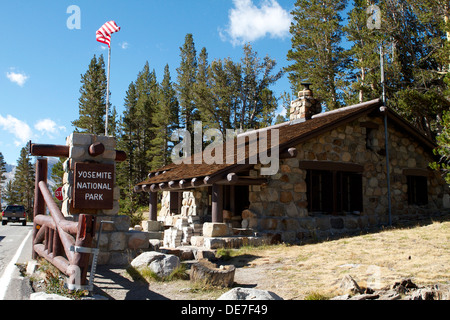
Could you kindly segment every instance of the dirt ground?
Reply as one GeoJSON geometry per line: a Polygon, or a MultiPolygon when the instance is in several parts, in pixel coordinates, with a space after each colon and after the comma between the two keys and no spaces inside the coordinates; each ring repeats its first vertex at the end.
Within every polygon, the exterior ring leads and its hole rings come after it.
{"type": "MultiPolygon", "coordinates": [[[[351,275],[361,287],[368,287],[378,289],[389,286],[402,279],[409,278],[419,286],[438,284],[450,285],[450,224],[448,220],[437,221],[421,226],[389,230],[336,240],[298,246],[280,245],[241,249],[235,252],[236,256],[220,263],[236,266],[234,287],[252,287],[272,291],[286,300],[303,300],[313,296],[331,297],[341,294],[339,287],[340,282],[345,275],[351,275]]],[[[187,280],[178,280],[169,282],[143,281],[135,280],[123,269],[109,269],[99,266],[95,281],[95,293],[117,300],[206,300],[215,299],[230,289],[205,288],[194,284],[187,280]]]]}

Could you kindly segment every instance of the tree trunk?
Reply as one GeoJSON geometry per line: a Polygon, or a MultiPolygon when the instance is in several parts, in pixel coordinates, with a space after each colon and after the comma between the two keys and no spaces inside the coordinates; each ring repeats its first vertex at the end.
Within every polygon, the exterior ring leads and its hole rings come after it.
{"type": "Polygon", "coordinates": [[[202,260],[191,266],[190,281],[198,281],[202,282],[207,285],[222,287],[230,287],[234,284],[235,267],[232,265],[225,266],[221,266],[221,268],[217,268],[215,264],[212,263],[207,260],[202,260]]]}

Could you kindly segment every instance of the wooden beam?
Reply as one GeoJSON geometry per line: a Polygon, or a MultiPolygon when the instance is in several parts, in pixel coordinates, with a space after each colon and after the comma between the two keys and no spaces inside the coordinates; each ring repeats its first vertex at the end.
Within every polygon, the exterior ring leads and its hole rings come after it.
{"type": "Polygon", "coordinates": [[[293,148],[288,148],[288,149],[281,153],[280,154],[280,159],[284,159],[293,158],[297,157],[298,153],[298,150],[296,148],[292,147],[293,148]]]}
{"type": "Polygon", "coordinates": [[[193,178],[191,181],[191,186],[193,187],[197,187],[203,185],[204,183],[201,178],[193,178]]]}
{"type": "Polygon", "coordinates": [[[100,155],[104,153],[105,149],[105,148],[104,144],[100,142],[97,142],[90,145],[88,151],[89,155],[95,157],[100,155]]]}
{"type": "MultiPolygon", "coordinates": [[[[34,156],[57,157],[62,157],[69,158],[70,148],[69,146],[61,145],[37,144],[33,144],[30,140],[29,143],[29,150],[30,154],[34,156]]],[[[124,162],[127,158],[127,154],[123,151],[115,150],[116,152],[115,161],[120,162],[124,162]]],[[[92,144],[88,149],[88,154],[91,147],[94,155],[100,150],[98,149],[102,147],[97,146],[92,147],[92,144]]]]}
{"type": "Polygon", "coordinates": [[[304,161],[299,161],[299,168],[302,169],[318,170],[339,171],[343,171],[361,173],[364,171],[364,167],[362,165],[354,163],[339,162],[327,161],[310,161],[306,160],[304,161]]]}
{"type": "Polygon", "coordinates": [[[171,181],[168,183],[168,187],[171,189],[178,187],[177,186],[177,185],[175,181],[171,181]]]}
{"type": "Polygon", "coordinates": [[[223,185],[260,185],[264,183],[268,183],[266,178],[256,178],[245,176],[239,176],[235,173],[231,173],[227,175],[226,179],[223,179],[216,182],[216,184],[223,185]]]}

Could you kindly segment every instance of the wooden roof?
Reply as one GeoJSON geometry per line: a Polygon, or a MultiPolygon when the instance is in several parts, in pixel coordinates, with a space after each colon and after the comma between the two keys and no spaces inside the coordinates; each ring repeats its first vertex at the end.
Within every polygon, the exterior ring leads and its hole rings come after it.
{"type": "MultiPolygon", "coordinates": [[[[270,134],[272,129],[277,129],[279,134],[279,148],[280,154],[295,146],[316,136],[359,118],[360,117],[369,114],[381,116],[380,108],[383,105],[379,98],[371,101],[315,115],[310,120],[302,121],[292,121],[277,125],[257,130],[258,134],[262,131],[267,131],[270,143],[270,134]]],[[[136,185],[135,192],[165,190],[210,185],[215,182],[225,179],[229,173],[236,173],[249,168],[248,160],[243,164],[237,164],[237,152],[235,152],[235,159],[234,164],[228,164],[224,162],[223,164],[171,164],[149,174],[149,178],[136,185]]],[[[405,130],[430,148],[434,148],[434,143],[414,128],[406,121],[390,109],[386,109],[389,120],[392,120],[405,130]]],[[[224,160],[226,155],[225,144],[223,147],[224,160]]],[[[234,146],[236,151],[236,139],[234,139],[234,146]]],[[[248,158],[248,147],[247,145],[246,152],[248,158]]],[[[194,159],[193,155],[190,159],[194,159]]]]}

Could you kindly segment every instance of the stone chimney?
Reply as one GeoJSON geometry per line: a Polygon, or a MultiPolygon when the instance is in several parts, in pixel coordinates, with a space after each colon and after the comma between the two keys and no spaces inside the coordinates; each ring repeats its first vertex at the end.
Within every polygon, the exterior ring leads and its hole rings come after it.
{"type": "Polygon", "coordinates": [[[312,90],[310,88],[311,83],[302,83],[304,90],[298,92],[298,96],[299,98],[291,102],[290,115],[290,121],[301,120],[309,120],[313,115],[321,112],[321,106],[319,101],[314,98],[312,90]]]}

